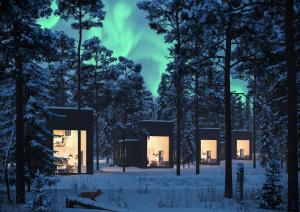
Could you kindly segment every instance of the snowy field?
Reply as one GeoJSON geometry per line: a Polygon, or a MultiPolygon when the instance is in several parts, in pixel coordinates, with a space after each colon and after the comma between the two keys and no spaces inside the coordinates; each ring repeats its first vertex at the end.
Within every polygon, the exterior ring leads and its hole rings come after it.
{"type": "MultiPolygon", "coordinates": [[[[182,176],[175,176],[175,169],[142,169],[131,167],[126,169],[126,173],[122,173],[122,168],[118,167],[108,167],[102,166],[101,170],[92,175],[83,175],[59,176],[59,181],[56,186],[48,190],[53,199],[53,204],[52,211],[95,211],[97,210],[77,209],[65,209],[65,203],[66,195],[73,196],[83,191],[94,191],[98,188],[104,193],[96,199],[96,204],[115,211],[135,211],[139,212],[174,211],[178,212],[211,211],[263,211],[256,208],[257,204],[255,200],[260,191],[264,177],[264,170],[260,168],[252,169],[252,161],[233,161],[233,188],[235,192],[236,173],[237,163],[243,162],[245,166],[244,199],[243,203],[237,203],[234,198],[230,200],[223,197],[224,187],[224,160],[220,166],[212,166],[206,165],[201,166],[201,174],[196,176],[194,167],[186,168],[182,169],[182,176]]],[[[286,198],[286,192],[287,178],[285,173],[283,173],[282,185],[284,185],[283,197],[286,198]]]]}

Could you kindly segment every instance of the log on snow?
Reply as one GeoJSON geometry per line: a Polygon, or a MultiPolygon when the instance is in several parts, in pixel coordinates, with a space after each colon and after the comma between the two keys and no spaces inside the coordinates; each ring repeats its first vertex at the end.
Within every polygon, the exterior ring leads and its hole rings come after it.
{"type": "Polygon", "coordinates": [[[97,204],[97,202],[88,199],[76,197],[67,197],[66,195],[66,207],[69,208],[75,208],[75,206],[77,206],[88,209],[92,209],[103,210],[110,211],[114,212],[116,210],[112,210],[101,206],[97,204]]]}

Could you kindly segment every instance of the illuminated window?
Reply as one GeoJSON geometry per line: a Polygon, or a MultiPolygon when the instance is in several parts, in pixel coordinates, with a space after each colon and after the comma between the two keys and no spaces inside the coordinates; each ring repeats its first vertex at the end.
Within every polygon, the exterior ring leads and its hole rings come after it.
{"type": "Polygon", "coordinates": [[[250,155],[250,141],[248,140],[237,140],[237,159],[248,159],[250,155]]]}
{"type": "MultiPolygon", "coordinates": [[[[78,131],[76,130],[53,130],[53,134],[55,135],[53,139],[53,149],[54,153],[55,163],[57,167],[57,173],[78,173],[78,131]]],[[[82,164],[81,168],[82,168],[81,172],[86,174],[86,131],[81,131],[81,150],[82,164]]]]}
{"type": "Polygon", "coordinates": [[[217,160],[217,140],[201,140],[201,161],[204,162],[210,163],[211,162],[216,162],[217,160]]]}
{"type": "Polygon", "coordinates": [[[148,166],[151,167],[156,167],[169,166],[169,137],[167,136],[149,136],[147,139],[147,152],[148,166]]]}

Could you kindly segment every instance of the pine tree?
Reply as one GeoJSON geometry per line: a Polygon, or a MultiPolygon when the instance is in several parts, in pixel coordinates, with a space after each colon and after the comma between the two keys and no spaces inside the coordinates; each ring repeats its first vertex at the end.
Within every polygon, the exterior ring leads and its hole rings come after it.
{"type": "Polygon", "coordinates": [[[152,1],[141,1],[137,3],[138,8],[147,12],[147,18],[149,21],[149,26],[159,34],[164,34],[165,41],[173,45],[170,49],[170,54],[174,59],[172,79],[174,81],[176,105],[176,175],[180,175],[181,151],[182,129],[183,109],[182,100],[184,87],[183,89],[184,67],[185,62],[184,57],[185,54],[182,47],[182,39],[184,35],[182,24],[184,19],[183,10],[184,1],[180,0],[165,1],[163,0],[154,0],[152,1]]]}
{"type": "MultiPolygon", "coordinates": [[[[99,170],[99,162],[100,150],[99,125],[100,113],[108,106],[112,99],[108,97],[105,91],[106,90],[105,85],[110,76],[109,75],[112,67],[112,63],[117,60],[112,56],[113,52],[109,50],[103,45],[98,37],[93,37],[87,40],[83,44],[83,49],[82,58],[85,63],[83,67],[83,80],[84,89],[82,89],[84,95],[82,99],[84,102],[84,104],[94,109],[96,117],[95,118],[95,127],[96,149],[96,158],[97,162],[96,169],[99,170]]],[[[108,147],[104,147],[104,152],[109,151],[108,147]]]]}
{"type": "Polygon", "coordinates": [[[48,92],[49,88],[49,74],[46,69],[33,62],[32,63],[26,64],[24,68],[24,78],[26,81],[24,89],[25,117],[24,116],[25,126],[25,163],[28,186],[28,190],[30,190],[31,180],[35,179],[38,169],[40,173],[48,176],[53,174],[55,169],[54,163],[53,152],[51,148],[46,145],[48,137],[53,135],[46,128],[46,120],[51,114],[51,112],[47,110],[48,103],[50,99],[48,92]]]}
{"type": "Polygon", "coordinates": [[[170,75],[167,73],[163,73],[161,77],[161,81],[159,85],[158,92],[158,96],[157,101],[158,107],[157,118],[160,120],[173,120],[174,118],[174,113],[171,111],[174,111],[174,105],[172,101],[174,98],[174,88],[170,78],[170,75]]]}
{"type": "Polygon", "coordinates": [[[58,8],[55,12],[55,14],[60,16],[64,20],[69,21],[67,20],[72,19],[71,25],[73,29],[78,30],[78,35],[77,58],[77,64],[76,68],[77,74],[77,94],[76,101],[77,99],[78,108],[80,108],[81,100],[81,86],[80,88],[81,80],[81,58],[82,36],[83,30],[88,30],[94,27],[101,27],[103,26],[102,22],[105,16],[105,12],[103,11],[104,7],[102,0],[92,0],[84,1],[70,0],[72,1],[66,0],[60,0],[57,2],[58,8]]]}
{"type": "Polygon", "coordinates": [[[265,181],[262,188],[262,193],[259,198],[259,202],[258,206],[259,208],[270,209],[275,210],[281,208],[279,207],[283,202],[283,201],[281,193],[283,187],[281,186],[280,181],[281,177],[280,172],[280,167],[278,162],[274,160],[270,161],[269,160],[268,166],[267,166],[265,175],[266,175],[265,181]]]}
{"type": "Polygon", "coordinates": [[[264,112],[265,116],[259,118],[261,118],[261,127],[259,131],[258,141],[260,149],[259,150],[259,158],[261,166],[266,167],[269,161],[270,161],[274,160],[275,154],[274,141],[274,137],[272,129],[272,112],[270,108],[266,108],[264,112]]]}
{"type": "Polygon", "coordinates": [[[133,120],[130,120],[131,116],[140,110],[141,106],[141,102],[139,102],[139,97],[143,89],[143,85],[144,81],[141,75],[141,68],[142,68],[140,64],[134,64],[134,62],[124,57],[119,57],[118,59],[119,63],[116,65],[115,69],[117,78],[116,79],[116,88],[114,91],[114,101],[118,106],[120,110],[121,114],[121,126],[123,145],[122,149],[123,159],[123,172],[125,172],[125,140],[127,136],[127,132],[131,126],[130,126],[129,122],[133,123],[133,120]]]}
{"type": "MultiPolygon", "coordinates": [[[[77,57],[76,74],[77,78],[76,80],[77,84],[76,95],[77,107],[79,111],[82,105],[81,82],[83,80],[85,80],[85,78],[81,76],[82,68],[81,69],[82,64],[81,53],[82,42],[83,30],[88,30],[93,27],[97,27],[99,28],[103,26],[102,22],[105,16],[105,12],[103,11],[104,7],[102,0],[88,0],[84,1],[72,0],[71,1],[67,0],[59,0],[57,2],[58,8],[55,12],[55,14],[60,16],[64,20],[68,21],[70,19],[74,20],[71,24],[73,29],[78,30],[78,36],[77,57]]],[[[81,132],[78,128],[78,144],[81,145],[81,132]]],[[[79,155],[78,161],[81,165],[81,156],[79,155]]],[[[79,165],[78,172],[81,173],[81,168],[79,165]]]]}
{"type": "Polygon", "coordinates": [[[4,33],[7,33],[4,42],[1,42],[1,51],[3,51],[7,58],[13,58],[12,64],[14,65],[16,72],[14,73],[15,85],[15,89],[16,121],[16,125],[15,123],[16,131],[16,202],[20,204],[25,202],[25,192],[24,169],[24,103],[23,99],[24,77],[24,67],[28,60],[37,56],[36,53],[42,51],[44,45],[39,42],[41,33],[36,22],[38,18],[50,15],[52,11],[50,7],[51,1],[47,0],[45,1],[6,1],[1,4],[1,12],[0,16],[1,26],[5,27],[4,33]],[[5,49],[9,50],[11,51],[5,51],[5,49]]]}
{"type": "Polygon", "coordinates": [[[57,51],[52,57],[53,62],[49,64],[50,77],[49,79],[51,87],[49,94],[53,100],[52,101],[52,106],[59,106],[63,107],[71,104],[72,99],[71,98],[70,84],[71,76],[71,71],[75,69],[75,59],[76,55],[75,50],[75,41],[73,38],[69,38],[65,33],[61,32],[55,32],[55,46],[57,51]]]}
{"type": "Polygon", "coordinates": [[[45,186],[45,180],[46,176],[43,175],[38,172],[37,171],[37,176],[33,183],[33,188],[34,188],[29,197],[29,201],[27,205],[33,212],[41,212],[48,211],[50,207],[50,203],[51,203],[50,199],[45,191],[43,190],[45,186]]]}

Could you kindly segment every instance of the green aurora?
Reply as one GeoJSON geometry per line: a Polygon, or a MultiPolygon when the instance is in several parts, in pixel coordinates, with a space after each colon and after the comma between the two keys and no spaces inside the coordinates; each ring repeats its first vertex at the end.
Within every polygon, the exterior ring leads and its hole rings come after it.
{"type": "MultiPolygon", "coordinates": [[[[145,13],[136,7],[137,0],[104,0],[105,5],[106,17],[104,21],[102,29],[96,28],[84,32],[84,40],[95,36],[100,37],[104,45],[113,51],[115,57],[124,56],[135,61],[137,63],[141,63],[143,67],[142,74],[145,80],[145,84],[155,97],[157,95],[157,91],[162,73],[165,71],[168,60],[168,49],[161,35],[157,35],[154,31],[150,29],[145,18],[145,13]]],[[[47,18],[39,19],[38,22],[42,27],[59,31],[64,31],[70,36],[77,38],[77,35],[75,31],[71,29],[70,24],[60,19],[59,17],[52,14],[51,16],[47,18]]],[[[231,87],[231,91],[242,92],[247,92],[246,83],[240,80],[232,80],[231,87]]],[[[58,7],[53,0],[51,7],[54,10],[58,7]]]]}

